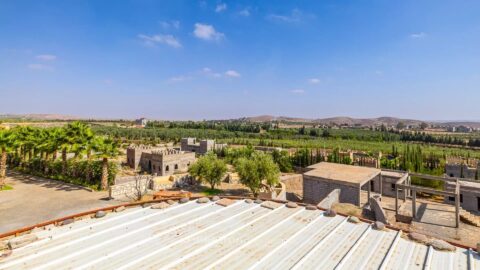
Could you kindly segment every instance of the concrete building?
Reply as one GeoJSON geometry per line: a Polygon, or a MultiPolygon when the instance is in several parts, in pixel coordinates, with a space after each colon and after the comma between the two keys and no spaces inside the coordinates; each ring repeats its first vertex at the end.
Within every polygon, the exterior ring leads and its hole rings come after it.
{"type": "Polygon", "coordinates": [[[322,200],[335,189],[341,189],[340,202],[345,203],[350,203],[361,207],[361,191],[363,187],[370,191],[371,185],[369,182],[381,175],[381,170],[374,168],[363,167],[325,162],[321,162],[307,167],[311,170],[303,174],[303,198],[306,203],[318,203],[322,200]]]}
{"type": "MultiPolygon", "coordinates": [[[[480,182],[476,183],[471,181],[459,181],[460,189],[460,205],[463,209],[480,214],[480,182]]],[[[445,182],[445,190],[451,192],[455,191],[456,185],[454,182],[445,182]]],[[[446,196],[444,202],[450,204],[454,204],[455,200],[454,196],[446,196]]]]}
{"type": "Polygon", "coordinates": [[[206,154],[209,151],[217,150],[221,149],[227,145],[225,144],[216,144],[214,140],[201,140],[197,142],[197,138],[182,138],[181,141],[181,150],[184,151],[194,152],[199,154],[202,155],[206,154]]]}
{"type": "MultiPolygon", "coordinates": [[[[310,170],[303,174],[303,194],[305,202],[313,203],[317,203],[325,198],[329,193],[335,189],[340,189],[341,193],[340,202],[351,203],[356,205],[360,205],[360,195],[361,190],[373,192],[386,196],[396,197],[396,184],[402,182],[409,181],[407,172],[393,171],[384,171],[374,168],[323,162],[306,167],[310,170]]],[[[398,196],[404,199],[405,195],[403,189],[398,189],[398,196]]]]}
{"type": "Polygon", "coordinates": [[[138,126],[145,127],[149,121],[147,120],[149,119],[144,118],[140,118],[135,120],[135,124],[138,126]]]}
{"type": "Polygon", "coordinates": [[[479,180],[480,176],[480,162],[476,159],[467,159],[459,157],[447,157],[445,167],[445,171],[446,175],[450,177],[461,178],[466,178],[479,180]]]}
{"type": "Polygon", "coordinates": [[[188,167],[195,162],[195,152],[187,152],[171,148],[157,147],[149,147],[141,146],[139,147],[129,147],[127,150],[127,162],[130,167],[134,169],[139,169],[146,172],[160,176],[170,175],[178,173],[184,173],[188,171],[188,167]]]}

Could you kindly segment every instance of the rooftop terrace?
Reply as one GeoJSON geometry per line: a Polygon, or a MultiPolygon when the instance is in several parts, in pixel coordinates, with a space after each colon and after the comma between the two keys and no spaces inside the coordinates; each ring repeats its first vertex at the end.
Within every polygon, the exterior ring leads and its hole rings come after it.
{"type": "Polygon", "coordinates": [[[367,182],[381,173],[380,169],[358,166],[349,165],[333,163],[325,162],[319,162],[321,163],[314,164],[306,168],[312,169],[303,175],[318,177],[327,180],[337,181],[356,186],[361,186],[367,182]]]}

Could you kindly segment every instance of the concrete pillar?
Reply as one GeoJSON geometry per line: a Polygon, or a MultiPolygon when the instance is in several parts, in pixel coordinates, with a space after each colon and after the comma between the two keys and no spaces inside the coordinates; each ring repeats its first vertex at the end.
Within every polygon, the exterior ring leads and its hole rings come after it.
{"type": "Polygon", "coordinates": [[[460,205],[460,198],[458,194],[457,193],[455,200],[455,207],[456,223],[456,228],[458,228],[460,223],[460,209],[459,211],[460,205]]]}
{"type": "Polygon", "coordinates": [[[416,190],[412,190],[413,194],[412,195],[412,215],[413,219],[416,219],[416,190]]]}
{"type": "Polygon", "coordinates": [[[379,180],[380,184],[379,182],[380,190],[380,195],[383,195],[383,178],[381,174],[381,172],[379,176],[379,180]]]}
{"type": "Polygon", "coordinates": [[[398,215],[398,187],[399,186],[395,185],[395,195],[396,193],[395,198],[395,214],[398,215]]]}
{"type": "Polygon", "coordinates": [[[362,207],[361,202],[361,187],[359,184],[358,191],[358,206],[361,207],[362,207]]]}

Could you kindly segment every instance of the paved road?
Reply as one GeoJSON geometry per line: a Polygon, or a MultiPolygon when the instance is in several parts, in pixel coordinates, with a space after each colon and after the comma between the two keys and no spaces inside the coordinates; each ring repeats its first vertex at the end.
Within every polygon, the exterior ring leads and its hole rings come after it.
{"type": "Polygon", "coordinates": [[[106,200],[108,192],[92,192],[79,186],[67,184],[59,181],[45,179],[43,178],[15,173],[10,173],[6,179],[7,184],[12,186],[14,190],[0,191],[0,233],[2,233],[72,214],[116,204],[120,202],[106,200]]]}

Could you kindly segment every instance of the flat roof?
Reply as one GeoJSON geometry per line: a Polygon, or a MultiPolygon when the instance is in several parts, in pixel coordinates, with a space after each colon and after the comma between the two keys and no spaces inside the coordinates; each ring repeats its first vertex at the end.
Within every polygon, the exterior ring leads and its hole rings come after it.
{"type": "Polygon", "coordinates": [[[380,169],[358,166],[349,165],[333,163],[325,162],[321,162],[307,167],[308,168],[313,169],[303,174],[309,176],[317,177],[321,178],[325,180],[330,180],[344,183],[348,185],[361,186],[382,172],[380,169]]]}
{"type": "Polygon", "coordinates": [[[134,207],[121,212],[109,213],[104,218],[80,220],[67,225],[34,232],[41,240],[14,250],[10,256],[0,260],[0,269],[142,269],[146,268],[159,269],[355,269],[418,269],[429,266],[429,269],[480,269],[480,256],[474,251],[458,248],[453,252],[436,251],[431,247],[404,239],[401,231],[389,230],[374,230],[370,224],[362,222],[356,224],[348,222],[348,218],[343,216],[327,217],[321,210],[308,210],[304,207],[288,208],[282,203],[272,210],[257,204],[239,200],[226,207],[211,202],[200,204],[195,201],[173,205],[165,209],[158,209],[134,207]]]}
{"type": "Polygon", "coordinates": [[[384,176],[396,178],[400,178],[404,177],[407,173],[401,172],[387,171],[383,171],[382,169],[381,174],[383,176],[384,176]]]}

